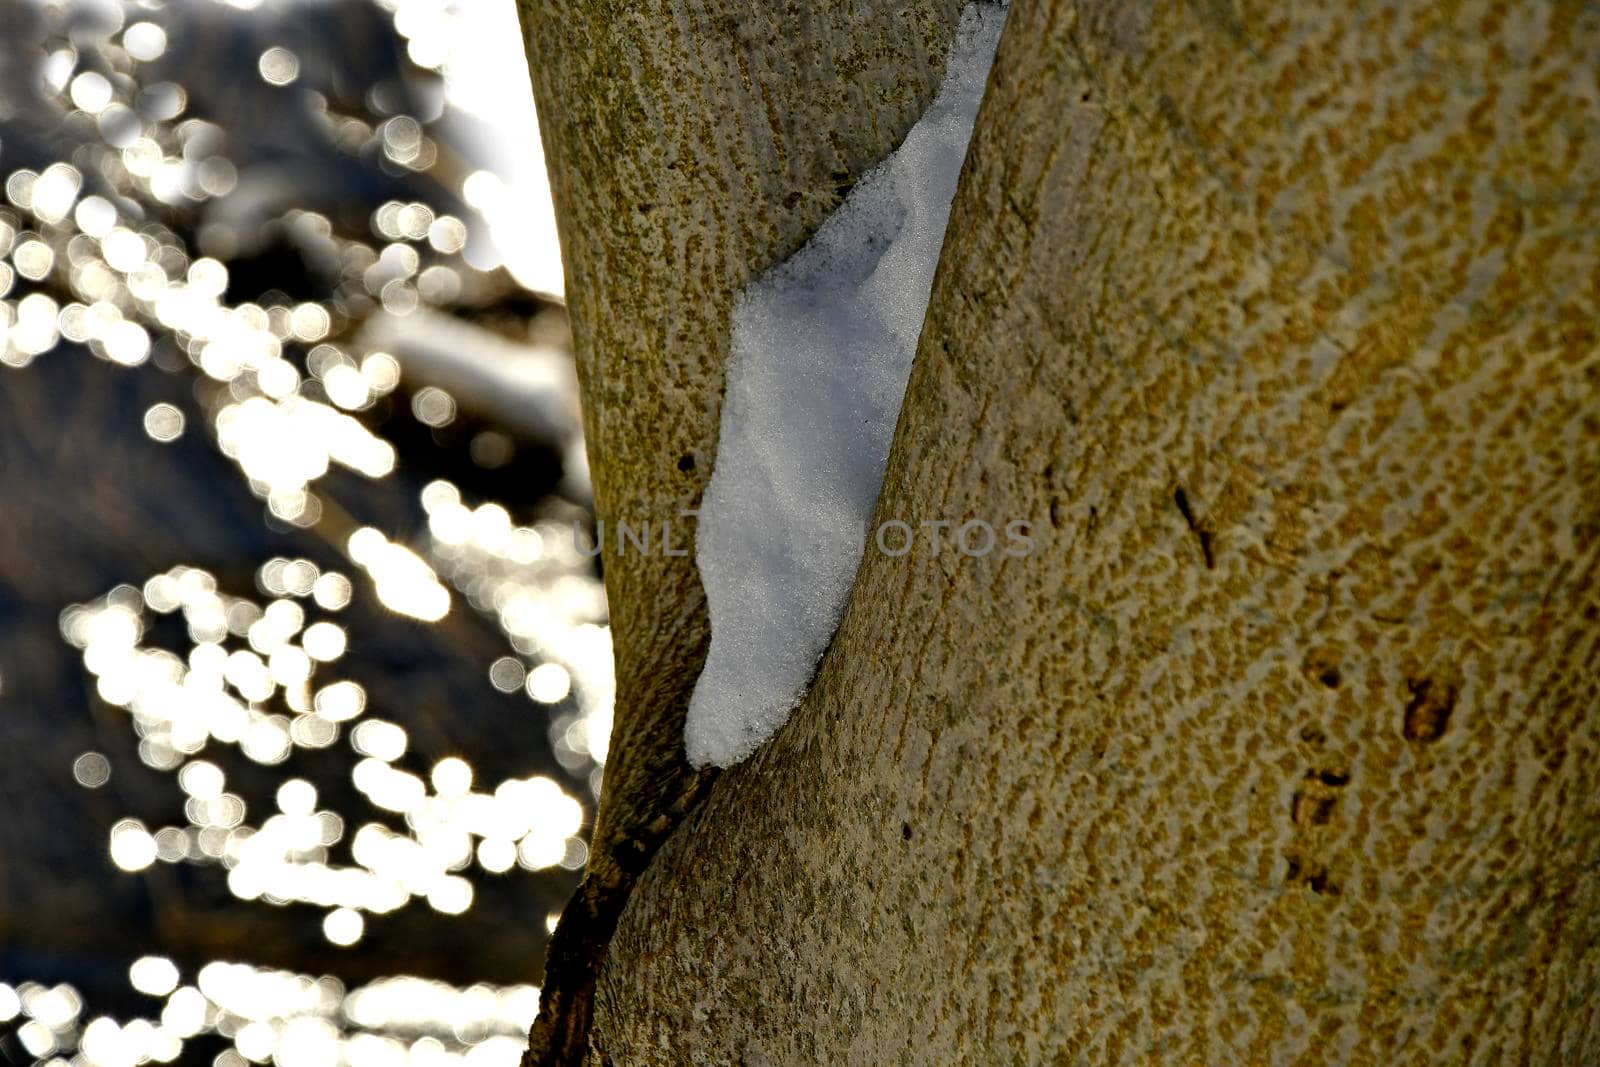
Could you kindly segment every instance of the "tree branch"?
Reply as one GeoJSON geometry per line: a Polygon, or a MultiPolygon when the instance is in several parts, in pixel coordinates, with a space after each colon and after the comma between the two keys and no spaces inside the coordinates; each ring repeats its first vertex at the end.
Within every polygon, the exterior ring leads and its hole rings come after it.
{"type": "Polygon", "coordinates": [[[587,1010],[580,1007],[618,910],[655,847],[711,780],[687,767],[682,754],[683,715],[707,647],[708,624],[686,511],[697,506],[714,459],[731,302],[749,277],[798,248],[858,177],[897,144],[937,89],[961,0],[877,0],[792,4],[715,0],[523,2],[521,7],[561,233],[598,516],[611,532],[603,557],[618,671],[615,723],[585,886],[555,937],[562,965],[548,970],[532,1060],[557,1063],[580,1042],[587,1010]],[[673,523],[673,554],[621,550],[615,534],[618,521],[659,534],[663,521],[673,523]]]}

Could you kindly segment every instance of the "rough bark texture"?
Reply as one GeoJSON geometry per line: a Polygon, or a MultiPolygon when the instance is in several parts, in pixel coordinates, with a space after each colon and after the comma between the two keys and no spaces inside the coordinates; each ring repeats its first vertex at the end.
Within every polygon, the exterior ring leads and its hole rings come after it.
{"type": "Polygon", "coordinates": [[[687,767],[682,746],[684,710],[709,642],[704,595],[693,561],[693,521],[682,514],[698,505],[714,455],[732,299],[752,275],[796,250],[860,175],[898,143],[937,88],[961,0],[839,0],[775,3],[740,0],[519,0],[561,230],[596,504],[605,539],[603,558],[618,672],[615,725],[586,878],[553,940],[532,1059],[558,1062],[587,1029],[586,993],[627,891],[658,845],[711,780],[687,767]],[[648,533],[647,551],[618,539],[618,522],[648,533]],[[670,551],[661,541],[663,523],[672,523],[670,551]]]}
{"type": "Polygon", "coordinates": [[[638,881],[601,973],[589,1054],[595,1063],[1600,1063],[1600,138],[1600,11],[1577,3],[1125,3],[1016,0],[964,177],[879,508],[880,520],[1033,519],[1038,549],[1029,557],[867,553],[844,623],[806,701],[769,745],[721,778],[638,881]]]}

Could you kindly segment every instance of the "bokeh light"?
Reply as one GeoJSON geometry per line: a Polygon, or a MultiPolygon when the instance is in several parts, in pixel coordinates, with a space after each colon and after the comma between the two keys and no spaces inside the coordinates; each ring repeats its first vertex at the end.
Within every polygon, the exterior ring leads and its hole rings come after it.
{"type": "MultiPolygon", "coordinates": [[[[360,327],[377,314],[416,324],[429,315],[465,320],[526,287],[559,295],[562,277],[512,3],[382,2],[413,64],[443,73],[444,103],[430,110],[382,85],[344,97],[315,48],[288,36],[261,40],[235,74],[280,109],[305,108],[329,146],[398,184],[348,219],[344,192],[320,202],[272,199],[302,174],[271,173],[193,69],[202,23],[178,4],[46,4],[36,112],[76,141],[53,157],[17,154],[23,140],[0,118],[0,375],[81,359],[84,374],[142,376],[168,384],[130,409],[137,446],[175,457],[210,447],[268,529],[321,547],[273,548],[240,563],[150,550],[151,563],[77,589],[50,606],[107,736],[77,743],[54,773],[106,813],[91,848],[109,877],[157,891],[181,871],[241,906],[305,915],[333,960],[355,958],[402,913],[460,923],[499,879],[549,877],[580,869],[610,732],[613,691],[605,599],[593,562],[572,545],[570,502],[533,509],[505,488],[486,492],[442,463],[407,485],[414,521],[381,521],[362,509],[363,494],[402,478],[412,429],[478,471],[504,470],[527,449],[526,433],[490,422],[472,396],[417,375],[400,345],[373,344],[360,327]],[[496,646],[474,648],[470,671],[485,698],[516,707],[553,758],[506,772],[415,727],[416,713],[373,684],[372,606],[417,627],[482,619],[496,646]],[[510,170],[453,140],[441,111],[478,117],[477,146],[498,149],[510,122],[522,155],[510,170]],[[166,807],[138,802],[147,780],[162,782],[166,807]],[[289,256],[308,284],[279,282],[289,256]],[[493,25],[492,49],[473,55],[493,25]]],[[[145,1011],[108,1013],[69,984],[0,973],[0,1022],[37,1061],[92,1065],[186,1062],[202,1046],[214,1064],[515,1063],[539,999],[534,986],[458,986],[400,974],[347,987],[340,979],[221,959],[196,968],[156,942],[116,964],[145,1011]]],[[[232,10],[274,18],[283,5],[232,0],[232,10]]]]}

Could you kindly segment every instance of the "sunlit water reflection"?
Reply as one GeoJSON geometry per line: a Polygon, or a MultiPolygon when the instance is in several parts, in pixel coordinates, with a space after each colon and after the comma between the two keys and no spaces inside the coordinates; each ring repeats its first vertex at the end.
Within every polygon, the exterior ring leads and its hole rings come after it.
{"type": "MultiPolygon", "coordinates": [[[[503,288],[502,261],[524,287],[559,294],[560,267],[511,0],[380,0],[413,65],[445,74],[443,108],[391,78],[350,100],[334,60],[285,39],[203,89],[185,75],[208,58],[185,38],[208,26],[205,4],[23,3],[0,29],[0,49],[15,55],[0,94],[0,363],[19,371],[71,344],[126,372],[192,378],[199,419],[165,400],[143,410],[142,431],[156,445],[201,432],[232,462],[272,523],[317,534],[346,563],[335,570],[289,555],[260,560],[249,589],[191,563],[135,575],[88,602],[61,605],[60,626],[100,701],[123,712],[144,766],[170,776],[183,818],[159,825],[127,814],[110,822],[102,848],[121,873],[144,876],[163,867],[223,871],[228,893],[255,906],[314,908],[327,945],[354,953],[386,916],[421,907],[446,918],[470,911],[479,878],[583,866],[587,810],[600,785],[612,714],[611,648],[602,587],[569,528],[585,497],[569,377],[539,375],[525,406],[543,411],[549,449],[570,459],[568,503],[531,522],[442,478],[425,485],[419,502],[426,529],[382,529],[353,517],[334,486],[336,472],[381,482],[405,460],[376,415],[397,399],[418,425],[436,432],[457,421],[458,400],[447,388],[420,382],[362,326],[378,314],[403,323],[503,288]],[[398,714],[372,703],[361,680],[340,671],[363,647],[344,614],[359,588],[421,626],[467,610],[495,620],[506,646],[482,679],[485,690],[518,695],[546,725],[563,781],[541,773],[481,782],[468,752],[422,763],[398,714]],[[287,170],[197,106],[206,97],[300,110],[317,151],[366,161],[399,184],[353,227],[343,209],[360,198],[349,180],[287,170]],[[314,292],[248,286],[238,275],[265,255],[262,235],[292,251],[314,292]],[[341,753],[349,787],[325,791],[300,765],[310,753],[341,753]],[[277,776],[267,794],[235,785],[239,760],[277,776]],[[432,175],[451,195],[438,199],[408,180],[432,175]],[[469,132],[455,143],[442,134],[451,116],[469,132]]],[[[128,966],[128,983],[149,1011],[113,1020],[66,983],[0,982],[0,1059],[9,1040],[37,1062],[112,1065],[178,1061],[224,1041],[216,1066],[515,1063],[539,996],[532,985],[464,987],[399,975],[347,989],[339,979],[216,960],[187,973],[155,945],[128,966]]],[[[118,769],[103,751],[85,750],[70,765],[76,786],[113,796],[118,769]]],[[[503,466],[511,437],[489,426],[471,439],[478,467],[503,466]]],[[[283,5],[232,0],[230,7],[289,24],[306,16],[283,5]]]]}
{"type": "Polygon", "coordinates": [[[517,1062],[539,1001],[536,987],[475,985],[464,989],[417,978],[382,979],[347,991],[340,981],[223,962],[206,965],[185,984],[179,969],[163,957],[141,957],[129,967],[129,985],[151,999],[151,1015],[122,1022],[91,1012],[72,985],[23,982],[14,987],[0,982],[0,1025],[14,1025],[18,1043],[39,1062],[54,1063],[65,1053],[76,1051],[71,1061],[116,1067],[180,1061],[187,1043],[202,1035],[229,1038],[235,1047],[214,1057],[217,1067],[241,1067],[248,1062],[304,1065],[308,1067],[408,1067],[455,1064],[475,1067],[517,1062]]]}

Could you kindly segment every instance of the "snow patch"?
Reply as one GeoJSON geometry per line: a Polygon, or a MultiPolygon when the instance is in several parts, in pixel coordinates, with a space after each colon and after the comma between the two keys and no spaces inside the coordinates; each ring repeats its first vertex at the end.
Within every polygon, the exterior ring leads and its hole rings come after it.
{"type": "Polygon", "coordinates": [[[956,184],[1006,13],[1005,6],[974,2],[964,10],[939,93],[896,151],[864,176],[804,248],[750,284],[736,299],[718,452],[699,518],[696,559],[708,599],[712,644],[688,710],[685,748],[692,764],[726,766],[746,757],[781,725],[801,698],[840,619],[860,561],[931,289],[956,184]]]}

